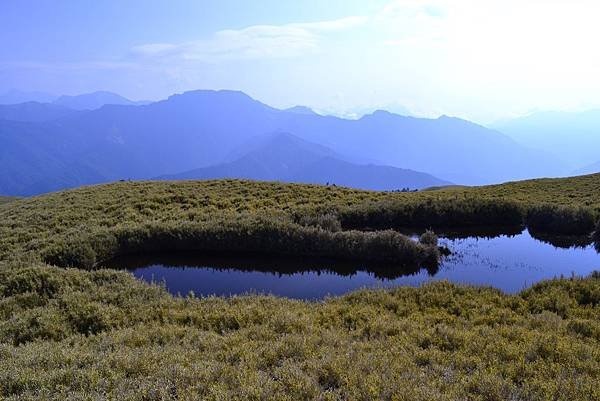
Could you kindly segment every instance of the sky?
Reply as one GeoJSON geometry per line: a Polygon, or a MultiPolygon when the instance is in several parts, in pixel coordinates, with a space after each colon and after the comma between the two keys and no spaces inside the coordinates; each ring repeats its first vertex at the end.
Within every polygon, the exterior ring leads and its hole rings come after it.
{"type": "Polygon", "coordinates": [[[305,105],[324,113],[352,116],[379,108],[431,118],[444,114],[486,123],[530,113],[536,110],[582,110],[600,107],[600,53],[597,42],[600,37],[600,3],[596,0],[257,0],[170,0],[1,0],[0,5],[0,93],[12,89],[69,95],[107,89],[135,100],[157,100],[182,91],[198,89],[238,89],[274,107],[305,105]]]}

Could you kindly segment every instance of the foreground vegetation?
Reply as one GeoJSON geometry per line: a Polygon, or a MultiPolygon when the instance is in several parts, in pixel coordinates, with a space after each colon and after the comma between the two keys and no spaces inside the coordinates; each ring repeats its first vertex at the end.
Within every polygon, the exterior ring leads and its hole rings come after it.
{"type": "Polygon", "coordinates": [[[421,287],[359,292],[318,304],[261,296],[225,298],[173,298],[161,288],[140,283],[124,272],[92,271],[38,267],[0,270],[0,399],[129,399],[146,400],[189,399],[216,400],[544,400],[600,401],[600,274],[586,279],[565,279],[542,283],[517,295],[509,296],[492,289],[461,287],[442,282],[421,287]]]}
{"type": "Polygon", "coordinates": [[[531,230],[589,235],[594,230],[600,244],[600,174],[561,180],[538,180],[477,188],[458,187],[415,193],[389,193],[360,191],[343,188],[227,180],[202,182],[136,182],[94,186],[0,204],[0,399],[267,400],[587,400],[600,400],[600,272],[586,278],[560,279],[541,283],[514,296],[489,288],[462,287],[442,282],[415,288],[362,291],[320,302],[304,302],[259,295],[225,298],[172,297],[163,288],[137,281],[128,273],[111,270],[86,270],[52,267],[47,264],[93,268],[114,255],[162,250],[220,250],[350,258],[371,262],[426,263],[438,257],[437,236],[427,231],[417,242],[387,228],[472,228],[491,225],[528,226],[531,230]]]}

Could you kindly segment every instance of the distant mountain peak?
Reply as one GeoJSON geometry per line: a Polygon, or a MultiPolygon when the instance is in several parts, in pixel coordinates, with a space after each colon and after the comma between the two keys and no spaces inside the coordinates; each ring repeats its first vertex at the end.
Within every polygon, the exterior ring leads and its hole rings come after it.
{"type": "Polygon", "coordinates": [[[418,189],[449,183],[427,174],[415,171],[387,166],[357,164],[344,160],[333,150],[324,146],[310,142],[285,131],[281,131],[260,136],[251,143],[243,146],[238,154],[227,162],[178,174],[159,177],[163,179],[198,179],[235,178],[320,184],[332,183],[343,186],[375,190],[393,190],[407,187],[418,189]]]}
{"type": "Polygon", "coordinates": [[[305,140],[295,135],[285,131],[277,131],[270,133],[255,137],[245,143],[230,153],[226,159],[230,161],[252,154],[260,154],[279,153],[281,155],[292,149],[292,153],[288,156],[299,155],[304,152],[308,152],[312,154],[321,157],[329,156],[342,158],[336,152],[322,145],[305,140]]]}
{"type": "Polygon", "coordinates": [[[398,114],[382,109],[378,109],[369,114],[364,115],[358,120],[373,120],[388,121],[394,119],[403,120],[413,118],[413,117],[406,116],[398,114]]]}
{"type": "Polygon", "coordinates": [[[411,185],[396,167],[425,172],[462,184],[479,184],[552,175],[562,167],[556,159],[519,145],[498,132],[461,120],[451,121],[402,116],[383,111],[379,111],[360,120],[350,120],[328,116],[292,114],[266,105],[241,92],[229,91],[192,91],[144,107],[122,106],[108,106],[55,119],[55,110],[6,110],[13,120],[0,119],[0,149],[3,157],[0,161],[0,187],[6,194],[31,194],[49,188],[42,183],[55,182],[55,176],[68,177],[60,184],[60,188],[125,178],[144,179],[210,166],[227,169],[228,176],[239,176],[239,173],[260,172],[256,177],[278,177],[275,172],[286,171],[299,181],[321,182],[317,178],[350,186],[386,188],[383,184],[391,183],[395,187],[417,187],[416,183],[411,185]],[[242,147],[247,142],[268,132],[274,133],[262,139],[262,149],[242,147]],[[236,148],[244,152],[232,160],[226,159],[236,148]],[[336,152],[335,162],[323,159],[330,152],[336,152]],[[73,166],[83,166],[80,174],[72,174],[73,166]],[[376,162],[371,170],[363,163],[376,162]],[[15,124],[16,118],[27,123],[15,124]]]}
{"type": "Polygon", "coordinates": [[[151,103],[144,101],[138,102],[130,100],[118,94],[107,91],[97,91],[78,95],[62,95],[52,103],[59,105],[75,110],[94,110],[106,105],[141,105],[151,103]]]}
{"type": "Polygon", "coordinates": [[[171,96],[163,102],[167,102],[175,104],[185,104],[191,106],[198,106],[209,105],[213,107],[220,105],[228,107],[246,107],[257,106],[262,109],[277,110],[253,98],[244,92],[232,90],[202,90],[192,90],[177,94],[171,96]]]}
{"type": "Polygon", "coordinates": [[[373,112],[372,115],[396,115],[396,114],[391,112],[387,110],[382,109],[378,109],[373,112]]]}
{"type": "Polygon", "coordinates": [[[315,111],[308,107],[304,106],[297,105],[297,106],[292,107],[284,110],[284,111],[297,114],[310,115],[319,115],[315,111]]]}
{"type": "Polygon", "coordinates": [[[231,90],[225,90],[227,89],[219,90],[201,89],[192,90],[183,92],[178,94],[171,95],[168,99],[194,98],[205,97],[221,97],[234,98],[245,99],[255,101],[257,101],[243,91],[231,90]]]}

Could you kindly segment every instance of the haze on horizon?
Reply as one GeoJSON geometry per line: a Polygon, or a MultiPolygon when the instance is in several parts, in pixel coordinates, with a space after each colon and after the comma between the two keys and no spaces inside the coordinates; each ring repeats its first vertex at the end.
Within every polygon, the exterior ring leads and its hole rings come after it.
{"type": "Polygon", "coordinates": [[[487,123],[529,113],[534,110],[581,110],[600,108],[600,53],[595,50],[600,31],[600,4],[590,0],[519,1],[465,0],[349,0],[292,2],[272,0],[249,2],[239,0],[209,1],[76,1],[46,2],[27,0],[0,3],[0,93],[13,89],[69,95],[107,89],[133,99],[162,99],[173,93],[200,88],[240,90],[277,108],[304,104],[318,111],[348,116],[379,108],[433,118],[445,114],[487,123]]]}

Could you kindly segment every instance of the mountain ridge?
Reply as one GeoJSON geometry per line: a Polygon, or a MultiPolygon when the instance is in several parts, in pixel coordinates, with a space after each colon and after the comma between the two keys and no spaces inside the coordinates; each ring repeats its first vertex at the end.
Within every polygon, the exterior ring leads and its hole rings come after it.
{"type": "Polygon", "coordinates": [[[145,101],[133,101],[115,93],[106,91],[95,91],[97,92],[86,93],[78,95],[62,95],[52,102],[53,104],[63,106],[71,109],[80,111],[89,110],[96,110],[108,104],[115,105],[143,105],[151,102],[145,101]]]}
{"type": "MultiPolygon", "coordinates": [[[[326,147],[345,157],[350,162],[372,161],[379,165],[421,171],[460,184],[476,185],[552,175],[558,162],[545,154],[527,149],[496,131],[456,118],[424,119],[402,116],[387,112],[377,112],[355,121],[315,114],[300,114],[277,109],[253,99],[243,92],[199,90],[174,95],[164,100],[145,105],[106,105],[96,110],[73,113],[55,120],[16,126],[5,120],[0,121],[0,144],[25,141],[30,145],[18,147],[19,160],[30,160],[29,164],[18,163],[24,171],[13,171],[15,176],[0,184],[9,195],[29,195],[36,192],[34,188],[25,193],[19,181],[28,181],[27,176],[38,176],[52,181],[51,171],[55,176],[69,177],[68,172],[43,168],[43,159],[58,169],[79,166],[78,171],[86,171],[86,177],[63,183],[65,188],[86,183],[92,184],[122,179],[143,179],[172,174],[222,163],[233,150],[243,146],[250,140],[270,132],[289,132],[306,141],[326,147]]],[[[11,169],[11,157],[0,158],[0,168],[11,169]]]]}
{"type": "Polygon", "coordinates": [[[331,184],[369,190],[398,190],[404,188],[421,189],[433,186],[449,185],[450,183],[427,174],[410,170],[386,166],[356,164],[340,159],[334,151],[320,145],[307,142],[289,133],[277,133],[266,136],[265,141],[259,146],[231,161],[172,175],[157,177],[164,180],[238,178],[268,181],[276,181],[315,184],[331,184]]]}

